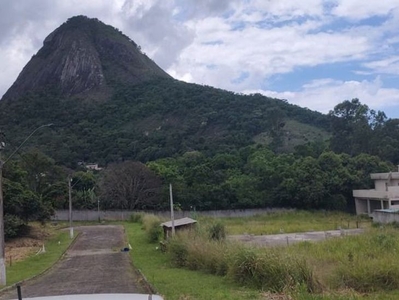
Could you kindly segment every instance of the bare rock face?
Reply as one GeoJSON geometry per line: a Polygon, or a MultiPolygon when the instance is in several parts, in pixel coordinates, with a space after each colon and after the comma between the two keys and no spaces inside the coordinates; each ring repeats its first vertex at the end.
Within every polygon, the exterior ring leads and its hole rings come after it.
{"type": "Polygon", "coordinates": [[[1,99],[9,99],[18,98],[29,92],[38,91],[50,88],[57,88],[64,96],[71,96],[83,93],[97,92],[107,88],[111,84],[116,82],[124,84],[135,84],[158,77],[169,78],[171,77],[159,67],[150,59],[140,51],[139,47],[131,40],[116,29],[101,22],[96,19],[92,19],[82,16],[78,16],[70,19],[49,35],[44,41],[44,45],[32,58],[22,71],[15,82],[1,99]]]}

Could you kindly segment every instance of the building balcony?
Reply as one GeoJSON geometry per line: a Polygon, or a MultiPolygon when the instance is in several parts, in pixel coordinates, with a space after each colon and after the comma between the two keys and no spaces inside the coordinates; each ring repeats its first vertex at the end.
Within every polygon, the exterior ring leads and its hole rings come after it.
{"type": "Polygon", "coordinates": [[[378,199],[388,199],[388,191],[367,190],[353,190],[353,195],[355,198],[359,198],[378,199]]]}

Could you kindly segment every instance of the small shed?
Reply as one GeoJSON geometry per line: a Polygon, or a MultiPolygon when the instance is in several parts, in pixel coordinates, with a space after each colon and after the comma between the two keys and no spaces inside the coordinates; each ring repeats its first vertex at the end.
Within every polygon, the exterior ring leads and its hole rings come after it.
{"type": "MultiPolygon", "coordinates": [[[[197,222],[196,220],[187,217],[183,218],[174,220],[175,231],[177,232],[178,231],[190,229],[194,228],[194,227],[197,222]]],[[[166,239],[171,236],[172,232],[172,221],[168,221],[161,224],[160,226],[162,226],[164,233],[164,238],[166,239]]]]}

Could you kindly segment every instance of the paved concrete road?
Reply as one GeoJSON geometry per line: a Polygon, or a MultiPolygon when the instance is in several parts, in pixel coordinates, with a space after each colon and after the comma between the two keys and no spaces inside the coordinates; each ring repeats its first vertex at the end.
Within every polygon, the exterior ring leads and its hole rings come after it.
{"type": "Polygon", "coordinates": [[[229,239],[232,240],[259,246],[282,246],[300,242],[305,241],[321,241],[329,238],[345,236],[346,235],[354,235],[362,233],[364,229],[350,229],[348,230],[339,230],[321,231],[298,233],[268,235],[257,236],[253,235],[233,235],[229,236],[229,239]]]}
{"type": "MultiPolygon", "coordinates": [[[[120,249],[125,246],[124,241],[124,230],[122,226],[104,225],[88,226],[76,228],[80,235],[74,244],[67,252],[63,259],[47,273],[37,278],[22,285],[22,297],[33,297],[72,294],[115,293],[146,293],[144,287],[140,284],[139,279],[135,273],[130,261],[129,252],[121,252],[120,249]]],[[[15,299],[17,295],[15,290],[7,292],[0,296],[0,299],[15,299]]]]}

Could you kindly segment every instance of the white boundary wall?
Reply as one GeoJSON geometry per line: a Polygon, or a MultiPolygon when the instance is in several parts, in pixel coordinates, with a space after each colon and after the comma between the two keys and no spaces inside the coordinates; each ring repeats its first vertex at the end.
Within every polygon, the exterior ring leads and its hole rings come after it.
{"type": "MultiPolygon", "coordinates": [[[[84,210],[75,210],[72,214],[72,219],[75,221],[89,221],[108,220],[129,220],[130,216],[135,213],[148,213],[157,215],[166,218],[170,218],[170,211],[128,211],[116,210],[110,211],[84,210]]],[[[194,217],[199,215],[203,216],[218,217],[243,217],[286,211],[291,211],[294,209],[270,208],[266,208],[262,209],[253,209],[231,210],[198,211],[174,211],[175,218],[194,217]]],[[[69,220],[69,210],[56,210],[52,220],[57,221],[64,221],[69,220]]]]}
{"type": "Polygon", "coordinates": [[[373,222],[376,223],[384,224],[395,223],[399,223],[399,211],[389,211],[377,210],[373,212],[373,222]]]}

